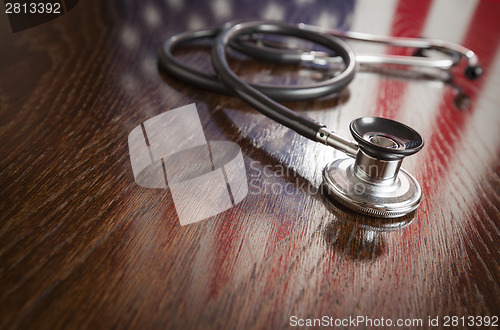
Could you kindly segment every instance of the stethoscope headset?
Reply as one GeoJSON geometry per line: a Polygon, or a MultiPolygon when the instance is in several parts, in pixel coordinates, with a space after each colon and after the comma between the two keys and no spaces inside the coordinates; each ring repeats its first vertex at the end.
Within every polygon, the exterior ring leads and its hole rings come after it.
{"type": "Polygon", "coordinates": [[[483,73],[475,53],[462,46],[438,40],[388,37],[333,30],[302,24],[296,25],[273,21],[241,21],[227,23],[223,27],[182,33],[168,39],[159,47],[159,63],[167,72],[181,80],[208,90],[237,96],[263,114],[279,123],[312,140],[330,146],[347,154],[350,158],[336,160],[325,167],[323,174],[324,184],[329,195],[348,208],[371,216],[387,218],[399,217],[414,211],[420,203],[422,193],[418,182],[400,166],[405,157],[414,154],[423,148],[424,142],[419,133],[404,124],[384,118],[374,117],[362,117],[351,122],[350,130],[355,141],[350,141],[334,133],[323,124],[290,109],[277,102],[310,100],[340,92],[353,80],[359,65],[370,64],[388,64],[449,70],[464,59],[468,62],[464,73],[468,79],[476,79],[483,73]],[[342,68],[338,74],[328,79],[310,84],[282,86],[247,83],[237,76],[229,66],[226,53],[229,47],[256,59],[278,63],[295,64],[307,62],[319,65],[334,65],[342,68]],[[212,63],[217,76],[204,73],[187,66],[174,57],[173,51],[194,41],[206,38],[214,39],[212,47],[212,63]],[[382,43],[395,46],[416,48],[420,56],[356,55],[341,38],[382,43]],[[274,35],[297,38],[320,45],[328,51],[315,52],[273,46],[261,36],[274,35]],[[428,51],[437,51],[445,55],[440,57],[424,57],[428,51]]]}

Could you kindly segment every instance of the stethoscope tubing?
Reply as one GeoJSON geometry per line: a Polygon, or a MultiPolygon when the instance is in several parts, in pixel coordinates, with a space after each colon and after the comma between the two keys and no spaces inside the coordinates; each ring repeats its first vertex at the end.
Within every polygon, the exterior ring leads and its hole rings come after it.
{"type": "MultiPolygon", "coordinates": [[[[183,81],[198,87],[212,91],[229,95],[233,94],[223,83],[219,81],[217,75],[211,75],[192,68],[179,60],[172,54],[175,50],[199,39],[215,39],[221,31],[221,27],[182,33],[169,38],[162,43],[158,51],[158,57],[160,66],[173,76],[183,81]]],[[[328,95],[338,92],[338,85],[332,85],[329,80],[317,83],[301,85],[283,86],[249,83],[249,85],[271,98],[277,101],[302,101],[309,100],[328,95]]],[[[286,57],[289,56],[294,59],[288,62],[289,63],[298,63],[294,54],[288,53],[275,61],[281,63],[288,63],[286,57]]],[[[339,39],[334,39],[338,44],[342,43],[342,47],[349,47],[339,39]]],[[[231,42],[231,46],[235,48],[238,42],[231,42]]],[[[269,56],[266,61],[274,61],[269,56]]],[[[274,24],[284,25],[284,23],[275,23],[274,24]]]]}
{"type": "MultiPolygon", "coordinates": [[[[339,31],[302,24],[297,25],[273,21],[242,21],[240,22],[229,22],[222,27],[182,33],[168,39],[160,46],[158,54],[160,66],[173,76],[190,84],[215,92],[238,96],[263,114],[310,139],[325,143],[325,125],[281,105],[278,101],[298,101],[314,99],[339,92],[353,80],[360,62],[365,64],[386,63],[411,66],[430,67],[448,70],[459,62],[461,56],[469,61],[465,74],[471,79],[477,78],[482,72],[476,55],[465,47],[438,40],[399,38],[371,35],[360,33],[339,31]],[[227,61],[226,54],[229,46],[257,59],[280,63],[293,63],[310,62],[325,65],[330,61],[339,63],[340,58],[343,66],[340,73],[332,78],[319,82],[302,85],[279,86],[245,82],[233,72],[227,61]],[[414,47],[425,50],[432,49],[440,51],[448,55],[448,59],[432,59],[403,56],[355,54],[347,44],[338,37],[389,44],[404,47],[414,47]],[[204,38],[213,39],[212,50],[212,63],[217,75],[207,74],[185,65],[172,54],[175,50],[193,41],[204,38]],[[253,43],[247,41],[257,34],[270,34],[295,37],[321,45],[329,52],[305,52],[295,49],[270,47],[253,43]]],[[[341,140],[341,144],[348,143],[341,140]]]]}
{"type": "Polygon", "coordinates": [[[268,33],[282,35],[294,35],[295,37],[311,41],[321,45],[334,52],[344,60],[346,67],[340,74],[330,79],[312,85],[304,86],[297,90],[286,87],[280,91],[287,100],[298,94],[318,97],[340,91],[348,85],[354,77],[356,72],[356,63],[353,51],[340,39],[300,28],[290,24],[262,21],[240,22],[222,30],[216,38],[212,51],[212,63],[221,81],[237,96],[263,114],[302,135],[312,140],[316,140],[317,133],[325,125],[314,120],[307,116],[298,113],[282,105],[242,80],[234,73],[228,64],[226,54],[227,48],[233,40],[237,40],[240,36],[255,33],[268,33]]]}
{"type": "Polygon", "coordinates": [[[351,82],[356,72],[356,64],[354,52],[340,39],[306,30],[294,25],[281,22],[259,21],[244,22],[228,24],[222,29],[211,29],[185,33],[171,37],[162,44],[159,50],[159,63],[167,72],[186,82],[212,91],[236,95],[265,115],[304,136],[315,141],[319,130],[326,126],[309,117],[298,113],[282,105],[276,101],[296,101],[313,99],[339,92],[351,82]],[[226,51],[230,44],[242,35],[247,35],[253,33],[270,33],[284,35],[289,35],[315,42],[334,52],[344,60],[346,67],[342,73],[330,79],[315,83],[296,86],[280,86],[260,84],[249,84],[240,79],[230,68],[226,56],[226,51]],[[215,37],[212,49],[212,63],[218,76],[202,73],[183,64],[172,55],[175,49],[189,42],[198,39],[215,37]]]}

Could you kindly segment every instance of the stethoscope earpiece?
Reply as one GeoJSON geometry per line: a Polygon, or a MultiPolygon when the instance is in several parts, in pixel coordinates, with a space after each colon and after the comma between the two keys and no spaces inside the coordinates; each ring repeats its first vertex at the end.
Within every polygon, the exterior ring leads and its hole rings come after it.
{"type": "Polygon", "coordinates": [[[354,158],[339,159],[326,166],[323,173],[324,183],[329,194],[346,207],[362,213],[377,217],[391,218],[403,216],[411,212],[417,208],[421,199],[421,190],[417,181],[409,174],[400,167],[404,158],[421,150],[424,144],[423,138],[413,129],[401,123],[389,119],[374,117],[362,117],[351,122],[350,127],[351,132],[358,145],[358,150],[354,158]]]}
{"type": "Polygon", "coordinates": [[[464,71],[466,77],[471,80],[477,79],[482,75],[483,71],[482,67],[480,66],[469,66],[465,69],[465,73],[464,71]]]}

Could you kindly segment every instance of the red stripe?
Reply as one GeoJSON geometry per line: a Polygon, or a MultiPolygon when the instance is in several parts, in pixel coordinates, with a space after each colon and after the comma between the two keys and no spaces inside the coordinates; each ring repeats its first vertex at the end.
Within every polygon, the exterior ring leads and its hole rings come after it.
{"type": "Polygon", "coordinates": [[[460,111],[455,108],[453,101],[456,92],[452,88],[447,88],[443,95],[438,114],[436,118],[437,124],[435,131],[428,140],[426,153],[428,157],[437,158],[441,161],[442,166],[426,173],[423,178],[424,186],[422,187],[430,196],[432,191],[429,187],[425,187],[425,183],[430,181],[427,177],[446,173],[449,166],[448,162],[456,147],[462,143],[459,137],[462,136],[467,122],[476,110],[475,105],[478,97],[487,79],[490,69],[497,54],[498,49],[500,45],[500,18],[500,6],[491,2],[483,0],[478,4],[462,44],[471,49],[477,54],[484,70],[483,76],[477,81],[473,81],[467,80],[463,74],[464,65],[457,69],[455,80],[457,84],[465,90],[471,101],[471,108],[466,111],[460,111]]]}
{"type": "MultiPolygon", "coordinates": [[[[400,0],[395,11],[391,28],[390,35],[396,37],[420,37],[424,28],[425,22],[431,6],[432,0],[410,1],[400,0]]],[[[374,115],[389,118],[394,118],[399,109],[401,108],[407,86],[405,81],[382,77],[379,82],[377,100],[374,115]]],[[[392,55],[412,55],[413,50],[408,48],[396,47],[389,47],[387,54],[392,55]]]]}

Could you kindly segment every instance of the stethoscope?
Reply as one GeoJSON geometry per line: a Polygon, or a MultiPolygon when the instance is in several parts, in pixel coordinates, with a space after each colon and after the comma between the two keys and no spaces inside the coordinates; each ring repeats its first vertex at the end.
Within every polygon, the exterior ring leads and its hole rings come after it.
{"type": "Polygon", "coordinates": [[[413,129],[401,123],[389,119],[374,117],[362,117],[351,122],[350,130],[355,141],[350,141],[336,134],[321,123],[281,105],[278,101],[291,101],[308,100],[339,92],[352,81],[359,65],[384,63],[407,66],[426,67],[449,70],[463,59],[467,61],[465,75],[470,79],[478,78],[483,73],[475,53],[465,47],[439,40],[396,38],[333,30],[302,24],[296,25],[272,21],[245,21],[227,23],[223,27],[178,34],[166,40],[159,49],[159,64],[170,74],[193,85],[217,92],[236,95],[261,113],[310,139],[335,148],[347,154],[350,158],[336,160],[326,166],[323,172],[324,185],[329,195],[342,204],[353,210],[376,217],[392,218],[402,216],[415,210],[420,203],[422,193],[418,182],[400,166],[404,158],[421,150],[424,144],[423,138],[413,129]],[[228,64],[226,52],[229,46],[254,58],[273,62],[294,64],[308,62],[320,65],[340,67],[338,74],[324,81],[298,86],[282,86],[246,83],[233,72],[228,64]],[[181,63],[173,54],[174,50],[191,42],[202,38],[213,38],[212,61],[216,76],[206,74],[181,63]],[[349,46],[338,37],[420,49],[421,55],[432,50],[445,54],[444,58],[437,58],[379,55],[355,55],[349,46]],[[323,46],[328,52],[305,51],[274,46],[260,36],[269,34],[302,39],[323,46]]]}

